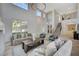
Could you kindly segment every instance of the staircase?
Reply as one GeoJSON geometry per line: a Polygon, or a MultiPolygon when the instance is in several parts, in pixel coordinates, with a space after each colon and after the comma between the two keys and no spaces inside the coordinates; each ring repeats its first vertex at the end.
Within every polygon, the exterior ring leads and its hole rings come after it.
{"type": "Polygon", "coordinates": [[[58,23],[58,24],[54,32],[54,36],[59,36],[61,33],[62,27],[61,23],[58,23]]]}

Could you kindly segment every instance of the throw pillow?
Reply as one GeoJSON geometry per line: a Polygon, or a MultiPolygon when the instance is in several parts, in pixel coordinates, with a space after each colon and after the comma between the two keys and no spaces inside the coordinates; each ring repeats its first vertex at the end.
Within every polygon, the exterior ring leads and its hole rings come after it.
{"type": "Polygon", "coordinates": [[[57,50],[57,49],[54,42],[52,42],[48,44],[45,50],[45,55],[48,56],[53,56],[54,54],[57,50]]]}
{"type": "Polygon", "coordinates": [[[57,50],[64,44],[64,40],[61,40],[60,38],[58,39],[57,39],[54,41],[57,48],[57,50]]]}

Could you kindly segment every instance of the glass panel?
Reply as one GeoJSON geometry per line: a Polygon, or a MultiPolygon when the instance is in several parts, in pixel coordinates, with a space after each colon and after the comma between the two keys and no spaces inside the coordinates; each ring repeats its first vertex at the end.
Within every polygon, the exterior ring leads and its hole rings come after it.
{"type": "Polygon", "coordinates": [[[37,10],[36,12],[36,16],[41,16],[41,11],[37,10]]]}
{"type": "Polygon", "coordinates": [[[27,10],[28,10],[28,4],[26,3],[15,3],[13,4],[20,8],[27,10]]]}

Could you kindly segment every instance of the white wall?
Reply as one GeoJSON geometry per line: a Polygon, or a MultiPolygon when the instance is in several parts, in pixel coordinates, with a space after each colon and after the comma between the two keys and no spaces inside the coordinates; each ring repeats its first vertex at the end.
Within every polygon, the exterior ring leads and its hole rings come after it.
{"type": "MultiPolygon", "coordinates": [[[[10,41],[11,35],[12,34],[12,23],[15,19],[24,20],[27,21],[27,23],[28,25],[27,26],[29,27],[28,28],[27,31],[32,33],[35,33],[35,34],[40,33],[42,31],[42,28],[44,25],[45,22],[44,20],[43,21],[41,20],[41,22],[39,23],[39,21],[37,19],[39,19],[40,20],[38,17],[36,17],[35,12],[31,10],[26,11],[26,10],[23,10],[11,4],[6,4],[6,3],[0,5],[1,6],[0,11],[1,11],[1,18],[4,24],[5,24],[5,34],[2,35],[2,32],[0,36],[0,40],[4,42],[10,41]],[[41,23],[41,22],[43,22],[41,23]]],[[[0,50],[3,50],[4,53],[4,48],[1,48],[0,50]]],[[[1,54],[3,55],[1,51],[0,56],[1,54]]],[[[0,47],[2,46],[2,47],[5,47],[1,45],[0,47]]],[[[2,43],[2,42],[1,42],[2,43]]],[[[4,44],[3,44],[4,45],[4,44]]]]}
{"type": "MultiPolygon", "coordinates": [[[[3,55],[5,46],[4,45],[4,40],[5,38],[3,32],[0,32],[0,55],[3,55]]],[[[3,20],[1,19],[2,15],[1,4],[0,5],[0,20],[3,20]]]]}

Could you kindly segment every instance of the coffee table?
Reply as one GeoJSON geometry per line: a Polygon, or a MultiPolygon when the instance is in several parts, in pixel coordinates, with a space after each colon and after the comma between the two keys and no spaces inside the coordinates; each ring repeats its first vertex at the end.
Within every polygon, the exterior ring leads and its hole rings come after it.
{"type": "Polygon", "coordinates": [[[26,41],[28,40],[22,42],[22,47],[26,53],[30,50],[37,47],[38,46],[44,43],[44,40],[42,39],[38,39],[34,41],[28,41],[30,40],[26,41]]]}
{"type": "Polygon", "coordinates": [[[29,49],[28,46],[33,46],[33,42],[28,40],[22,42],[22,47],[26,53],[29,49]]]}

